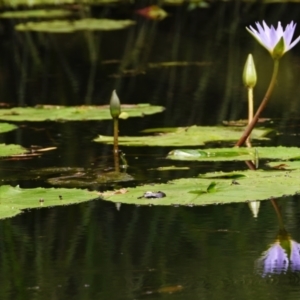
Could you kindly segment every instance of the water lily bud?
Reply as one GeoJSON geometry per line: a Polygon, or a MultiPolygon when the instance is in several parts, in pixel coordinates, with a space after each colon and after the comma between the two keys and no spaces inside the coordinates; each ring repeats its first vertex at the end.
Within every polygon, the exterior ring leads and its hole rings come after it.
{"type": "Polygon", "coordinates": [[[244,85],[248,88],[252,88],[256,85],[257,79],[256,71],[254,62],[252,54],[249,54],[246,61],[243,73],[243,79],[244,85]]]}
{"type": "Polygon", "coordinates": [[[273,59],[280,59],[283,55],[285,52],[285,45],[283,37],[281,37],[277,44],[275,46],[271,54],[273,59]]]}
{"type": "Polygon", "coordinates": [[[116,92],[116,90],[113,90],[110,100],[110,111],[112,118],[118,118],[121,113],[121,106],[119,98],[116,92]]]}

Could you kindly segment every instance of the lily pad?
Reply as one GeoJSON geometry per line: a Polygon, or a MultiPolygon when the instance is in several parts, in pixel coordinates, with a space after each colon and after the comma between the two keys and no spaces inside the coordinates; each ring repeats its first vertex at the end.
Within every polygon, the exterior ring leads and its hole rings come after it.
{"type": "Polygon", "coordinates": [[[99,196],[98,192],[93,192],[85,190],[77,189],[34,188],[35,189],[24,189],[17,187],[13,187],[8,185],[4,185],[0,187],[0,219],[11,217],[16,215],[20,213],[25,209],[41,207],[47,207],[59,205],[65,205],[78,203],[98,198],[99,196]]]}
{"type": "Polygon", "coordinates": [[[16,126],[12,124],[6,123],[0,123],[0,133],[3,133],[11,131],[17,129],[17,126],[16,126]]]}
{"type": "Polygon", "coordinates": [[[19,145],[11,144],[0,144],[0,157],[5,157],[10,156],[23,154],[23,153],[27,152],[27,150],[19,145]]]}
{"type": "Polygon", "coordinates": [[[108,191],[103,193],[102,197],[106,200],[114,202],[141,205],[200,205],[221,204],[260,200],[265,200],[274,197],[280,197],[288,195],[293,195],[300,192],[299,179],[300,181],[300,170],[288,172],[282,171],[264,171],[260,170],[254,171],[248,170],[238,172],[235,180],[226,178],[226,173],[214,173],[205,175],[206,178],[187,178],[175,180],[162,184],[138,186],[134,188],[128,188],[125,193],[121,194],[116,191],[108,191]],[[143,197],[145,192],[157,192],[159,191],[165,194],[164,198],[150,199],[143,197]]]}
{"type": "MultiPolygon", "coordinates": [[[[119,144],[126,146],[196,146],[203,145],[207,142],[218,141],[235,141],[239,139],[244,129],[240,127],[226,127],[218,126],[214,127],[204,126],[203,127],[197,126],[192,126],[188,127],[173,128],[175,129],[167,128],[168,132],[163,132],[157,135],[125,137],[119,137],[119,144]]],[[[264,136],[270,132],[270,129],[259,128],[253,130],[252,139],[268,139],[264,136]]],[[[113,143],[113,137],[100,135],[95,141],[111,144],[113,143]]]]}
{"type": "Polygon", "coordinates": [[[48,18],[61,17],[65,17],[69,16],[73,14],[72,11],[68,10],[58,9],[50,9],[48,10],[32,10],[12,11],[7,11],[0,14],[0,18],[10,18],[8,19],[17,18],[21,19],[32,18],[48,18]]]}
{"type": "Polygon", "coordinates": [[[175,160],[179,160],[216,161],[232,161],[239,160],[237,161],[253,160],[257,162],[261,159],[285,160],[296,159],[300,159],[300,148],[296,147],[256,147],[254,148],[230,148],[208,149],[185,149],[173,150],[168,154],[167,158],[175,160]]]}
{"type": "Polygon", "coordinates": [[[84,18],[86,19],[74,20],[76,21],[70,20],[60,20],[37,22],[32,22],[22,23],[15,26],[15,29],[21,31],[36,31],[40,32],[63,33],[69,33],[77,31],[87,30],[94,31],[98,30],[107,31],[117,30],[124,29],[130,26],[135,25],[135,21],[129,20],[122,20],[102,19],[84,18]]]}
{"type": "MultiPolygon", "coordinates": [[[[111,117],[108,105],[102,106],[75,106],[69,107],[61,106],[42,105],[34,107],[19,108],[3,109],[0,110],[0,120],[21,121],[73,121],[96,120],[110,120],[111,117]]],[[[122,105],[122,112],[126,117],[141,117],[145,115],[149,115],[157,113],[162,112],[164,108],[160,106],[152,106],[148,104],[138,104],[136,105],[122,105]]]]}

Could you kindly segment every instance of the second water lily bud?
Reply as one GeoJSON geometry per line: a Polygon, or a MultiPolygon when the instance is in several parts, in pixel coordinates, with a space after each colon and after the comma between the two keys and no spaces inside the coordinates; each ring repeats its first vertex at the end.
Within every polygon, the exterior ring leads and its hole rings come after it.
{"type": "Polygon", "coordinates": [[[119,98],[116,92],[116,90],[113,90],[110,100],[110,112],[113,119],[118,118],[121,113],[121,106],[119,98]]]}
{"type": "Polygon", "coordinates": [[[243,75],[243,79],[244,85],[248,88],[252,88],[256,85],[257,79],[256,70],[252,54],[249,54],[244,68],[243,75]]]}

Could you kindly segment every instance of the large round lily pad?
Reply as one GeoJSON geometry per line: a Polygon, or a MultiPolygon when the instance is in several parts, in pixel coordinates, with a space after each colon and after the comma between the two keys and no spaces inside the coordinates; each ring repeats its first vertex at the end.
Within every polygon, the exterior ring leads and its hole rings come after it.
{"type": "MultiPolygon", "coordinates": [[[[41,106],[21,108],[1,109],[0,112],[0,120],[23,121],[73,121],[96,120],[107,120],[111,119],[109,108],[107,105],[103,106],[75,106],[69,107],[61,106],[41,105],[41,106]]],[[[160,106],[152,106],[148,104],[127,105],[123,104],[122,107],[122,114],[124,118],[129,117],[141,117],[145,115],[149,115],[157,113],[162,112],[164,108],[160,106]]]]}
{"type": "Polygon", "coordinates": [[[227,148],[205,149],[183,149],[173,150],[168,154],[167,158],[175,160],[200,161],[232,161],[239,160],[237,161],[253,160],[257,162],[261,159],[271,159],[276,160],[281,159],[285,160],[294,159],[300,159],[300,148],[296,147],[266,147],[244,148],[227,148]]]}
{"type": "Polygon", "coordinates": [[[14,125],[13,124],[5,123],[0,123],[0,133],[3,133],[11,131],[16,129],[18,127],[14,125]]]}
{"type": "Polygon", "coordinates": [[[15,26],[15,29],[21,31],[36,31],[40,32],[63,33],[69,33],[77,31],[88,30],[93,31],[100,30],[105,31],[118,30],[126,28],[130,26],[135,25],[135,21],[129,20],[119,20],[105,19],[101,19],[85,18],[87,19],[73,20],[60,20],[37,22],[32,22],[22,23],[15,26]]]}
{"type": "Polygon", "coordinates": [[[129,188],[121,193],[117,191],[108,191],[102,194],[103,199],[114,202],[143,205],[198,205],[221,204],[259,200],[264,200],[273,197],[281,197],[285,195],[293,195],[300,192],[300,170],[290,172],[282,171],[265,171],[259,170],[255,171],[247,170],[248,171],[231,172],[229,177],[227,173],[216,173],[208,174],[203,178],[187,178],[175,180],[162,184],[138,186],[134,188],[129,188]],[[159,192],[165,193],[165,197],[161,198],[145,198],[149,195],[159,192]]]}
{"type": "MultiPolygon", "coordinates": [[[[196,146],[203,145],[209,141],[235,141],[239,139],[244,129],[240,127],[229,127],[217,126],[213,127],[207,126],[193,126],[189,127],[171,128],[164,129],[156,135],[140,136],[124,136],[119,137],[119,144],[126,146],[196,146]]],[[[265,135],[270,132],[270,129],[253,129],[252,139],[266,139],[265,135]]],[[[95,141],[111,144],[113,143],[113,137],[100,135],[95,141]]]]}
{"type": "Polygon", "coordinates": [[[18,187],[13,187],[8,185],[0,186],[0,219],[14,216],[20,213],[25,209],[41,207],[46,207],[58,205],[65,205],[78,203],[94,199],[99,197],[98,192],[93,192],[85,190],[77,189],[68,189],[42,188],[26,189],[22,189],[18,187]]]}

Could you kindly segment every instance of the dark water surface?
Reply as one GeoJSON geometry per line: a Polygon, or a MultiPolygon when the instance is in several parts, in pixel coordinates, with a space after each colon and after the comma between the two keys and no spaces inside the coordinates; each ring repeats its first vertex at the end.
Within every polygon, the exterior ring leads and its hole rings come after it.
{"type": "MultiPolygon", "coordinates": [[[[290,271],[264,276],[256,269],[256,261],[276,240],[279,227],[277,216],[270,201],[262,201],[258,217],[254,218],[248,203],[194,207],[139,207],[122,204],[118,211],[114,203],[96,200],[85,204],[31,210],[13,218],[0,221],[0,299],[229,299],[299,299],[300,273],[290,271]]],[[[163,126],[216,125],[227,119],[245,118],[247,109],[246,92],[242,86],[241,73],[248,53],[253,52],[260,80],[254,94],[259,102],[270,79],[272,62],[267,52],[245,31],[244,27],[264,18],[269,22],[298,20],[300,5],[260,5],[235,3],[213,4],[207,9],[188,10],[184,7],[169,7],[170,16],[161,22],[146,20],[133,14],[133,8],[95,8],[92,12],[95,16],[136,19],[137,25],[123,31],[67,34],[20,33],[13,30],[14,21],[1,21],[0,60],[0,102],[16,105],[55,104],[67,105],[106,104],[113,89],[117,90],[123,103],[148,103],[166,106],[166,111],[158,115],[121,121],[120,133],[124,135],[137,134],[143,129],[163,126]],[[201,64],[186,67],[150,68],[148,64],[167,61],[197,62],[201,64]]],[[[0,178],[3,183],[27,188],[52,185],[44,177],[28,176],[28,171],[48,167],[75,167],[104,169],[113,166],[112,147],[91,142],[98,134],[112,135],[112,124],[108,121],[99,122],[33,123],[23,122],[17,131],[1,135],[0,142],[20,144],[25,147],[36,145],[47,147],[57,146],[56,150],[28,161],[0,161],[0,178]]],[[[299,88],[300,45],[298,45],[282,59],[278,83],[265,115],[274,118],[274,126],[281,132],[263,145],[299,146],[299,88]]],[[[170,179],[195,176],[208,171],[246,169],[244,162],[217,163],[171,162],[177,166],[190,166],[189,170],[159,172],[150,169],[171,164],[164,158],[171,148],[151,148],[123,147],[129,166],[128,172],[135,181],[116,185],[108,184],[89,187],[102,191],[111,188],[147,183],[164,182],[170,179]]],[[[296,196],[278,199],[286,228],[293,240],[300,243],[300,197],[296,196]]]]}

